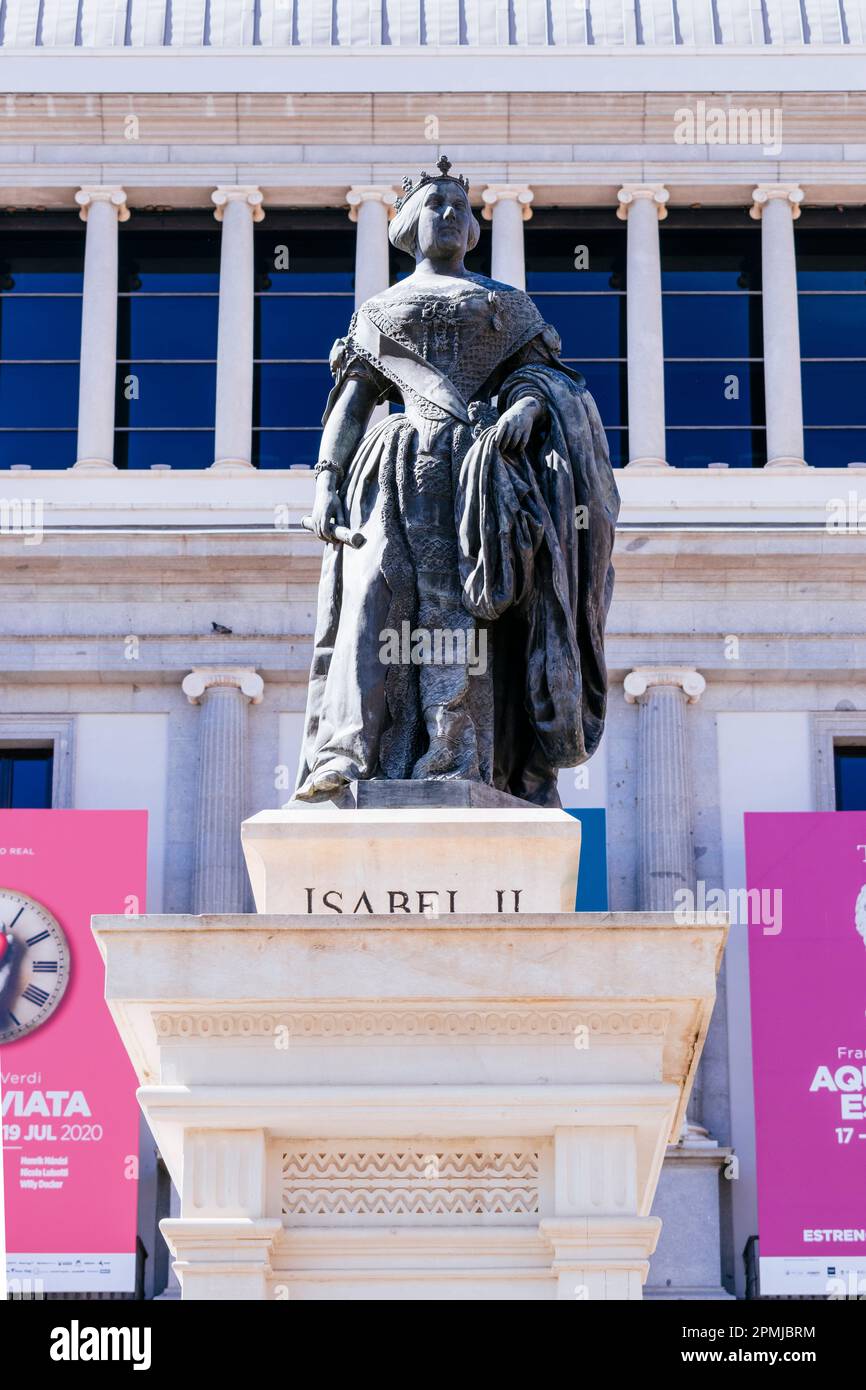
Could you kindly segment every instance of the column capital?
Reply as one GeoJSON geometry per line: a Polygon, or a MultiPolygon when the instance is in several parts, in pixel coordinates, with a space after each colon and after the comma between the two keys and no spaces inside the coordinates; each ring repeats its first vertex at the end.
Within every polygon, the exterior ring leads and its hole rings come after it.
{"type": "Polygon", "coordinates": [[[253,668],[234,667],[207,668],[195,668],[183,679],[182,690],[191,704],[199,704],[208,689],[216,687],[238,688],[251,704],[261,704],[264,690],[264,683],[261,677],[253,668]]]}
{"type": "Polygon", "coordinates": [[[664,220],[667,215],[666,205],[670,196],[669,192],[662,184],[630,184],[621,186],[617,194],[618,206],[616,212],[617,217],[621,220],[626,220],[631,206],[637,201],[650,201],[655,203],[659,220],[664,220]]]}
{"type": "Polygon", "coordinates": [[[655,687],[663,686],[679,688],[685,694],[689,705],[697,702],[706,689],[706,680],[699,672],[692,668],[676,667],[665,667],[657,668],[639,667],[631,671],[623,681],[626,703],[638,703],[648,690],[655,687]]]}
{"type": "Polygon", "coordinates": [[[530,205],[534,199],[534,191],[526,185],[500,184],[502,185],[489,185],[483,189],[481,196],[483,204],[482,215],[485,220],[492,220],[494,206],[499,202],[516,202],[520,210],[522,218],[525,222],[532,217],[532,209],[530,205]]]}
{"type": "Polygon", "coordinates": [[[388,185],[355,185],[350,188],[346,195],[346,201],[349,205],[349,217],[352,222],[357,222],[360,206],[368,202],[381,203],[385,206],[390,217],[399,192],[393,187],[388,185]]]}
{"type": "Polygon", "coordinates": [[[114,207],[117,213],[118,221],[123,222],[129,219],[130,211],[127,205],[127,193],[121,186],[83,186],[75,193],[75,201],[79,206],[79,217],[86,223],[91,206],[96,203],[107,203],[114,207]]]}
{"type": "Polygon", "coordinates": [[[254,222],[260,222],[265,215],[262,205],[263,201],[263,195],[260,189],[254,186],[220,186],[212,193],[211,198],[215,205],[214,215],[217,221],[222,221],[226,206],[232,202],[240,202],[245,203],[250,207],[254,222]]]}
{"type": "Polygon", "coordinates": [[[792,218],[796,220],[800,215],[801,210],[799,204],[804,200],[805,194],[803,189],[799,185],[781,183],[755,186],[752,196],[753,200],[750,215],[753,219],[760,220],[765,206],[771,201],[784,201],[790,206],[792,218]]]}

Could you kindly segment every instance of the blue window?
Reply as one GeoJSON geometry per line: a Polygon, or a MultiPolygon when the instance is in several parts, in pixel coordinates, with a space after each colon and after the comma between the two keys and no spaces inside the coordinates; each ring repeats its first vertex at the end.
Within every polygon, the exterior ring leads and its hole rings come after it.
{"type": "Polygon", "coordinates": [[[147,469],[153,466],[193,469],[206,468],[213,462],[213,430],[215,403],[220,247],[220,227],[195,230],[162,225],[162,219],[143,229],[139,215],[131,225],[121,227],[119,280],[115,463],[122,469],[147,469]]]}
{"type": "Polygon", "coordinates": [[[35,469],[63,469],[75,462],[85,228],[76,214],[52,216],[52,230],[0,232],[0,468],[25,465],[35,469]]]}
{"type": "Polygon", "coordinates": [[[660,234],[665,372],[666,448],[668,462],[677,467],[697,468],[719,463],[734,467],[762,466],[766,459],[759,231],[754,227],[727,230],[662,228],[660,234]]]}
{"type": "Polygon", "coordinates": [[[50,809],[52,802],[53,750],[37,748],[0,749],[0,809],[50,809]]]}
{"type": "Polygon", "coordinates": [[[866,252],[861,231],[797,229],[796,236],[798,294],[806,461],[813,466],[838,467],[866,460],[866,252]]]}
{"type": "Polygon", "coordinates": [[[351,225],[339,226],[291,224],[285,227],[270,217],[255,234],[255,322],[253,426],[253,463],[262,468],[312,467],[316,462],[322,415],[332,382],[327,360],[335,340],[347,331],[354,308],[355,233],[351,225]]]}
{"type": "Polygon", "coordinates": [[[582,229],[578,213],[573,227],[525,226],[526,286],[543,317],[560,333],[564,360],[583,374],[604,422],[613,466],[623,466],[627,461],[627,399],[625,275],[626,233],[623,224],[582,229]]]}
{"type": "Polygon", "coordinates": [[[866,746],[836,744],[834,748],[834,761],[836,804],[836,809],[840,811],[866,811],[866,746]]]}

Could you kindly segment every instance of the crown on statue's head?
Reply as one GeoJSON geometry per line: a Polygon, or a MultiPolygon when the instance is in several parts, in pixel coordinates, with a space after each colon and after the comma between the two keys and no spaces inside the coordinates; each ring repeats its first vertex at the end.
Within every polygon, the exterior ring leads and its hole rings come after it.
{"type": "Polygon", "coordinates": [[[412,195],[428,184],[446,180],[456,182],[468,195],[469,185],[467,178],[462,175],[454,176],[449,173],[452,166],[450,161],[444,154],[437,162],[436,168],[440,172],[432,174],[422,170],[417,181],[408,176],[403,178],[402,182],[403,194],[395,200],[395,208],[398,212],[412,195]]]}

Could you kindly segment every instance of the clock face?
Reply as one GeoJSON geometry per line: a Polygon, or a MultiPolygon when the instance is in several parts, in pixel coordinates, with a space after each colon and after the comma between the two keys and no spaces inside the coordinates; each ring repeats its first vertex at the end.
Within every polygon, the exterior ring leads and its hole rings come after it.
{"type": "Polygon", "coordinates": [[[0,1045],[8,1044],[34,1031],[50,1017],[61,1001],[69,980],[70,956],[68,942],[60,925],[47,909],[35,900],[14,890],[0,887],[0,1045]]]}

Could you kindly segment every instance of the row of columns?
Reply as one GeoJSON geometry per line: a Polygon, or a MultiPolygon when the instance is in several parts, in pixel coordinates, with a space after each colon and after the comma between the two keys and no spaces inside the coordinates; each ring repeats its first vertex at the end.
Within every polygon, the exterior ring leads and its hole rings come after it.
{"type": "MultiPolygon", "coordinates": [[[[658,222],[665,217],[669,193],[662,185],[634,184],[619,189],[617,216],[627,222],[627,353],[630,468],[648,471],[666,469],[662,297],[658,222]]],[[[253,225],[264,217],[262,192],[253,186],[219,187],[212,195],[216,217],[222,224],[214,469],[241,473],[251,467],[253,374],[254,278],[253,225]]],[[[754,190],[751,215],[762,222],[764,361],[768,468],[805,468],[795,254],[793,228],[804,194],[797,185],[761,185],[754,190]]],[[[77,461],[75,468],[101,472],[113,468],[117,316],[118,223],[129,218],[125,191],[117,186],[84,187],[75,195],[86,230],[77,461]]],[[[355,293],[356,307],[389,285],[387,222],[398,193],[389,186],[359,186],[348,191],[349,216],[357,225],[355,293]]],[[[533,190],[521,185],[499,185],[482,190],[483,216],[492,223],[492,278],[525,288],[524,223],[532,214],[533,190]]]]}

